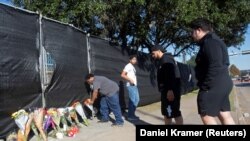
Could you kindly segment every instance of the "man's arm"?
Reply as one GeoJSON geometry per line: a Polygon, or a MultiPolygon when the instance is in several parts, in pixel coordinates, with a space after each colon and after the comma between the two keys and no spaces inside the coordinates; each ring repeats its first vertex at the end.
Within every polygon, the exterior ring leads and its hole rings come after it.
{"type": "Polygon", "coordinates": [[[96,99],[98,95],[98,90],[93,90],[90,103],[92,106],[93,104],[96,99]]]}
{"type": "Polygon", "coordinates": [[[173,90],[175,86],[175,82],[174,84],[176,78],[174,77],[176,77],[175,74],[175,64],[171,63],[164,63],[166,64],[162,65],[163,72],[164,72],[163,76],[164,80],[164,85],[166,90],[173,90]]]}
{"type": "Polygon", "coordinates": [[[169,101],[173,101],[174,99],[174,95],[173,90],[175,86],[175,82],[174,84],[176,78],[175,77],[175,64],[171,63],[165,63],[165,64],[161,66],[164,68],[162,68],[164,72],[164,83],[166,84],[164,84],[167,91],[167,95],[166,93],[167,98],[169,101]]]}
{"type": "Polygon", "coordinates": [[[126,71],[122,71],[121,76],[122,78],[133,84],[134,84],[133,80],[131,79],[127,76],[127,72],[126,71]]]}
{"type": "Polygon", "coordinates": [[[210,41],[209,44],[204,45],[204,54],[206,55],[208,62],[208,68],[206,76],[204,82],[204,84],[210,87],[213,80],[214,79],[215,79],[222,68],[223,66],[223,58],[222,47],[221,47],[219,42],[214,40],[210,41]]]}

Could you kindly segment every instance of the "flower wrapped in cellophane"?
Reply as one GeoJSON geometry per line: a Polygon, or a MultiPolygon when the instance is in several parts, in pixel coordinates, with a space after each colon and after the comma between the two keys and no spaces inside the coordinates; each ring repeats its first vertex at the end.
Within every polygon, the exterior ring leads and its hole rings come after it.
{"type": "Polygon", "coordinates": [[[62,130],[60,128],[60,115],[58,113],[56,108],[51,108],[47,110],[47,114],[51,117],[56,126],[57,131],[58,131],[62,130]]]}
{"type": "Polygon", "coordinates": [[[49,136],[51,136],[55,138],[62,139],[64,136],[62,129],[60,128],[60,124],[61,118],[56,108],[51,108],[47,110],[46,119],[44,125],[45,129],[47,130],[50,126],[51,124],[53,129],[54,129],[53,131],[49,133],[49,136]]]}
{"type": "Polygon", "coordinates": [[[47,141],[47,137],[43,128],[44,114],[45,116],[44,111],[44,109],[42,108],[38,108],[34,110],[34,114],[33,121],[34,119],[34,124],[39,131],[42,139],[44,140],[42,141],[47,141]]]}
{"type": "Polygon", "coordinates": [[[33,118],[34,120],[34,113],[33,112],[29,113],[28,117],[29,117],[27,122],[25,126],[25,135],[27,138],[30,132],[30,130],[31,128],[37,138],[37,140],[40,140],[40,138],[36,127],[33,118]]]}
{"type": "Polygon", "coordinates": [[[25,134],[26,124],[29,118],[28,113],[23,109],[20,110],[12,114],[11,117],[12,117],[19,128],[20,131],[18,133],[19,135],[18,136],[19,140],[25,141],[27,140],[27,136],[25,136],[25,134]]]}
{"type": "Polygon", "coordinates": [[[66,115],[67,111],[66,108],[58,108],[57,110],[60,117],[61,122],[63,125],[63,130],[65,133],[68,129],[69,128],[66,120],[66,115]]]}
{"type": "Polygon", "coordinates": [[[21,131],[24,136],[25,130],[25,126],[29,118],[28,115],[28,113],[23,109],[20,110],[12,114],[12,117],[17,125],[21,131]]]}
{"type": "Polygon", "coordinates": [[[81,103],[79,102],[75,102],[75,104],[74,102],[72,106],[75,108],[76,111],[81,117],[83,121],[83,124],[87,126],[89,125],[89,123],[84,111],[81,103]]]}
{"type": "MultiPolygon", "coordinates": [[[[82,127],[84,126],[79,122],[79,120],[77,116],[76,109],[73,107],[67,107],[69,114],[71,118],[72,119],[73,119],[77,126],[82,127]]],[[[74,124],[75,123],[71,124],[74,125],[74,124]]]]}
{"type": "Polygon", "coordinates": [[[91,119],[93,119],[95,115],[95,113],[93,105],[91,104],[90,103],[91,100],[90,99],[86,99],[84,102],[84,104],[91,112],[91,119]]]}
{"type": "Polygon", "coordinates": [[[65,111],[64,115],[65,119],[71,124],[69,125],[73,125],[74,124],[71,117],[70,112],[73,108],[74,107],[69,107],[65,108],[65,109],[64,113],[65,111]]]}
{"type": "Polygon", "coordinates": [[[46,132],[47,132],[50,126],[55,130],[57,130],[56,127],[56,126],[52,119],[51,115],[47,114],[46,113],[44,120],[43,127],[46,132]]]}

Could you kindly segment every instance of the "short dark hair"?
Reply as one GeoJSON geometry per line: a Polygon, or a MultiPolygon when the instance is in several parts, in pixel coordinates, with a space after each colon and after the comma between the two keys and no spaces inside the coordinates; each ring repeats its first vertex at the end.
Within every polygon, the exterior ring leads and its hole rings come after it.
{"type": "Polygon", "coordinates": [[[201,18],[196,18],[198,19],[194,19],[190,24],[190,28],[195,29],[201,28],[203,31],[213,31],[213,29],[211,21],[207,20],[209,19],[201,18]]]}
{"type": "Polygon", "coordinates": [[[92,77],[94,77],[94,74],[90,73],[91,74],[87,74],[85,77],[85,80],[87,80],[91,78],[92,77]]]}
{"type": "Polygon", "coordinates": [[[165,52],[164,48],[160,45],[158,44],[154,45],[151,49],[152,51],[156,51],[160,50],[161,52],[165,52]]]}
{"type": "Polygon", "coordinates": [[[133,58],[137,58],[137,56],[138,55],[134,54],[129,56],[129,60],[132,60],[133,58]]]}

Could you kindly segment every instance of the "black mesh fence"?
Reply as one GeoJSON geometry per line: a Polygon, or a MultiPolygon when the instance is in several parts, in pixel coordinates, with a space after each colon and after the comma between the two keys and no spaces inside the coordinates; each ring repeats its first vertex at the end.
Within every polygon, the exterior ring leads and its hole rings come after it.
{"type": "Polygon", "coordinates": [[[87,98],[87,92],[84,84],[85,82],[84,77],[88,72],[88,68],[87,64],[88,64],[87,58],[86,35],[80,31],[77,30],[70,26],[54,22],[49,20],[43,19],[42,22],[43,36],[42,40],[46,53],[50,55],[51,63],[53,65],[51,81],[49,83],[45,91],[46,107],[54,107],[58,108],[61,107],[70,106],[73,102],[78,101],[83,101],[84,98],[87,98]]]}
{"type": "Polygon", "coordinates": [[[41,88],[41,84],[39,72],[39,35],[38,37],[39,23],[38,24],[39,15],[25,12],[9,7],[0,4],[0,138],[8,133],[12,130],[17,127],[10,115],[20,109],[27,109],[31,107],[38,107],[42,106],[41,88]]]}

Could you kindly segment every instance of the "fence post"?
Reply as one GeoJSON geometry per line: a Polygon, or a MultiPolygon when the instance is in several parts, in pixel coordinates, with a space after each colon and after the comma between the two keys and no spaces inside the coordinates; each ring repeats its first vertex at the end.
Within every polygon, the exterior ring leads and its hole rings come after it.
{"type": "Polygon", "coordinates": [[[87,59],[88,63],[88,69],[89,73],[92,73],[91,66],[91,62],[90,51],[91,49],[89,41],[90,34],[88,32],[86,37],[87,47],[87,57],[88,61],[87,59]]]}
{"type": "Polygon", "coordinates": [[[39,14],[39,44],[40,54],[39,59],[40,75],[41,82],[42,94],[42,107],[44,108],[46,105],[45,97],[44,93],[46,86],[45,88],[46,76],[46,70],[45,63],[47,59],[46,58],[46,52],[43,46],[43,42],[42,37],[43,37],[42,26],[42,14],[39,14]]]}

